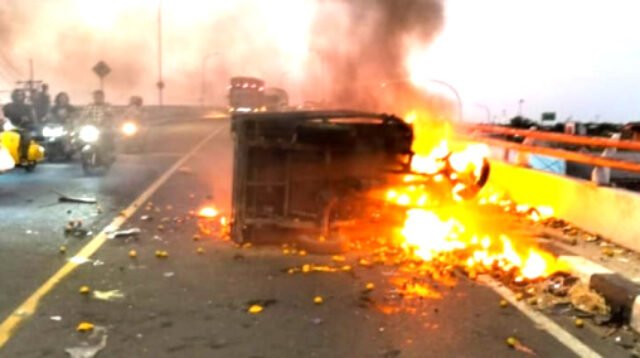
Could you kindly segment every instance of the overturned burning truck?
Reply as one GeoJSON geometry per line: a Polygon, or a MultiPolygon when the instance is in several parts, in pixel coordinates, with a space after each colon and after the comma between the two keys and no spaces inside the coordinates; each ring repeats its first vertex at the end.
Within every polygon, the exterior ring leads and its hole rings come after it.
{"type": "Polygon", "coordinates": [[[281,243],[294,243],[300,247],[311,246],[310,250],[340,251],[348,238],[373,231],[383,233],[389,220],[403,220],[395,217],[403,211],[392,210],[387,196],[389,187],[412,188],[421,185],[432,186],[432,205],[444,205],[455,200],[451,193],[455,192],[458,198],[472,197],[485,184],[488,174],[488,161],[471,179],[454,172],[447,154],[440,159],[436,170],[418,174],[411,169],[413,134],[412,126],[394,115],[341,110],[336,111],[304,111],[236,114],[232,117],[234,138],[234,160],[231,235],[236,242],[281,243]],[[465,180],[464,190],[454,190],[465,180]]]}

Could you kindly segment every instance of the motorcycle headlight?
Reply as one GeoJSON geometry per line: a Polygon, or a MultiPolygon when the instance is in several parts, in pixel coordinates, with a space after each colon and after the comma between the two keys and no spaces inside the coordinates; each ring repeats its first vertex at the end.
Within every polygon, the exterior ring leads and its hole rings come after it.
{"type": "Polygon", "coordinates": [[[42,135],[45,137],[60,137],[67,133],[65,131],[62,126],[45,126],[43,129],[42,135]]]}
{"type": "Polygon", "coordinates": [[[6,131],[10,131],[14,129],[15,128],[12,124],[11,121],[7,120],[6,120],[3,125],[3,130],[6,131]]]}
{"type": "Polygon", "coordinates": [[[138,128],[137,124],[131,121],[128,121],[123,124],[121,129],[123,134],[126,136],[132,136],[136,134],[138,130],[138,128]]]}
{"type": "Polygon", "coordinates": [[[96,127],[93,125],[85,125],[80,129],[79,136],[80,139],[85,142],[90,143],[97,141],[100,135],[100,130],[96,127]]]}

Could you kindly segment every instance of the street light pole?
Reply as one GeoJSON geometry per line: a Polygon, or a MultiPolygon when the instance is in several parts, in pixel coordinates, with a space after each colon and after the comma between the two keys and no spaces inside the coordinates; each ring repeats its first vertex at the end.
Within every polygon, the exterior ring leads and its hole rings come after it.
{"type": "Polygon", "coordinates": [[[456,98],[457,103],[458,121],[460,124],[463,120],[463,106],[462,99],[458,91],[450,84],[444,81],[436,79],[429,79],[429,81],[438,84],[445,86],[453,92],[456,98]]]}
{"type": "Polygon", "coordinates": [[[163,91],[164,87],[162,65],[162,4],[162,0],[159,0],[158,4],[157,15],[157,38],[158,52],[157,56],[158,66],[158,80],[157,84],[158,92],[158,103],[161,107],[163,104],[163,91]]]}
{"type": "Polygon", "coordinates": [[[203,57],[202,63],[201,84],[201,97],[200,99],[201,105],[203,108],[205,104],[206,92],[206,67],[207,61],[211,58],[215,56],[218,56],[219,54],[218,52],[214,52],[208,54],[203,57]]]}
{"type": "Polygon", "coordinates": [[[525,102],[524,99],[520,99],[519,101],[518,110],[518,116],[521,117],[523,116],[523,103],[525,102]]]}
{"type": "MultiPolygon", "coordinates": [[[[456,99],[457,103],[457,108],[458,122],[463,122],[463,106],[462,99],[458,91],[449,83],[442,80],[436,79],[428,79],[427,81],[441,85],[447,87],[454,95],[456,99]]],[[[397,80],[385,81],[382,82],[382,86],[386,86],[387,84],[394,83],[408,83],[412,84],[411,80],[405,79],[395,79],[397,80]]]]}
{"type": "Polygon", "coordinates": [[[492,122],[491,116],[491,112],[488,106],[481,104],[476,104],[476,106],[481,108],[484,109],[487,115],[487,124],[491,124],[492,122]]]}

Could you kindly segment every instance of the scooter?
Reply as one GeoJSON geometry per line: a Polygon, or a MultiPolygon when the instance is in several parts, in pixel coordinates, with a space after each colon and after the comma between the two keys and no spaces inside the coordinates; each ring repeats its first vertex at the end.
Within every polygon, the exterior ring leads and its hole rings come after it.
{"type": "Polygon", "coordinates": [[[91,175],[95,173],[100,169],[108,171],[115,161],[116,157],[114,152],[114,148],[112,134],[92,124],[87,124],[80,127],[78,133],[78,137],[81,143],[80,155],[81,163],[85,175],[91,175]]]}
{"type": "MultiPolygon", "coordinates": [[[[34,140],[31,140],[29,144],[26,159],[22,159],[20,153],[21,136],[16,127],[11,124],[12,123],[8,121],[3,124],[3,130],[0,134],[0,144],[8,153],[13,161],[15,166],[24,168],[28,172],[32,172],[36,167],[38,163],[44,160],[45,149],[34,140]]],[[[8,165],[2,165],[6,167],[8,165]]]]}

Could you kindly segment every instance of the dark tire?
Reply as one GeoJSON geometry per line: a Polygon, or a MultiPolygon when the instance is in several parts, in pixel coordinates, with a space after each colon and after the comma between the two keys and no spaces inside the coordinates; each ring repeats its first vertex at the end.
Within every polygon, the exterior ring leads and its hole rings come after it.
{"type": "Polygon", "coordinates": [[[26,172],[30,173],[34,171],[36,167],[36,162],[30,162],[24,166],[26,172]]]}

